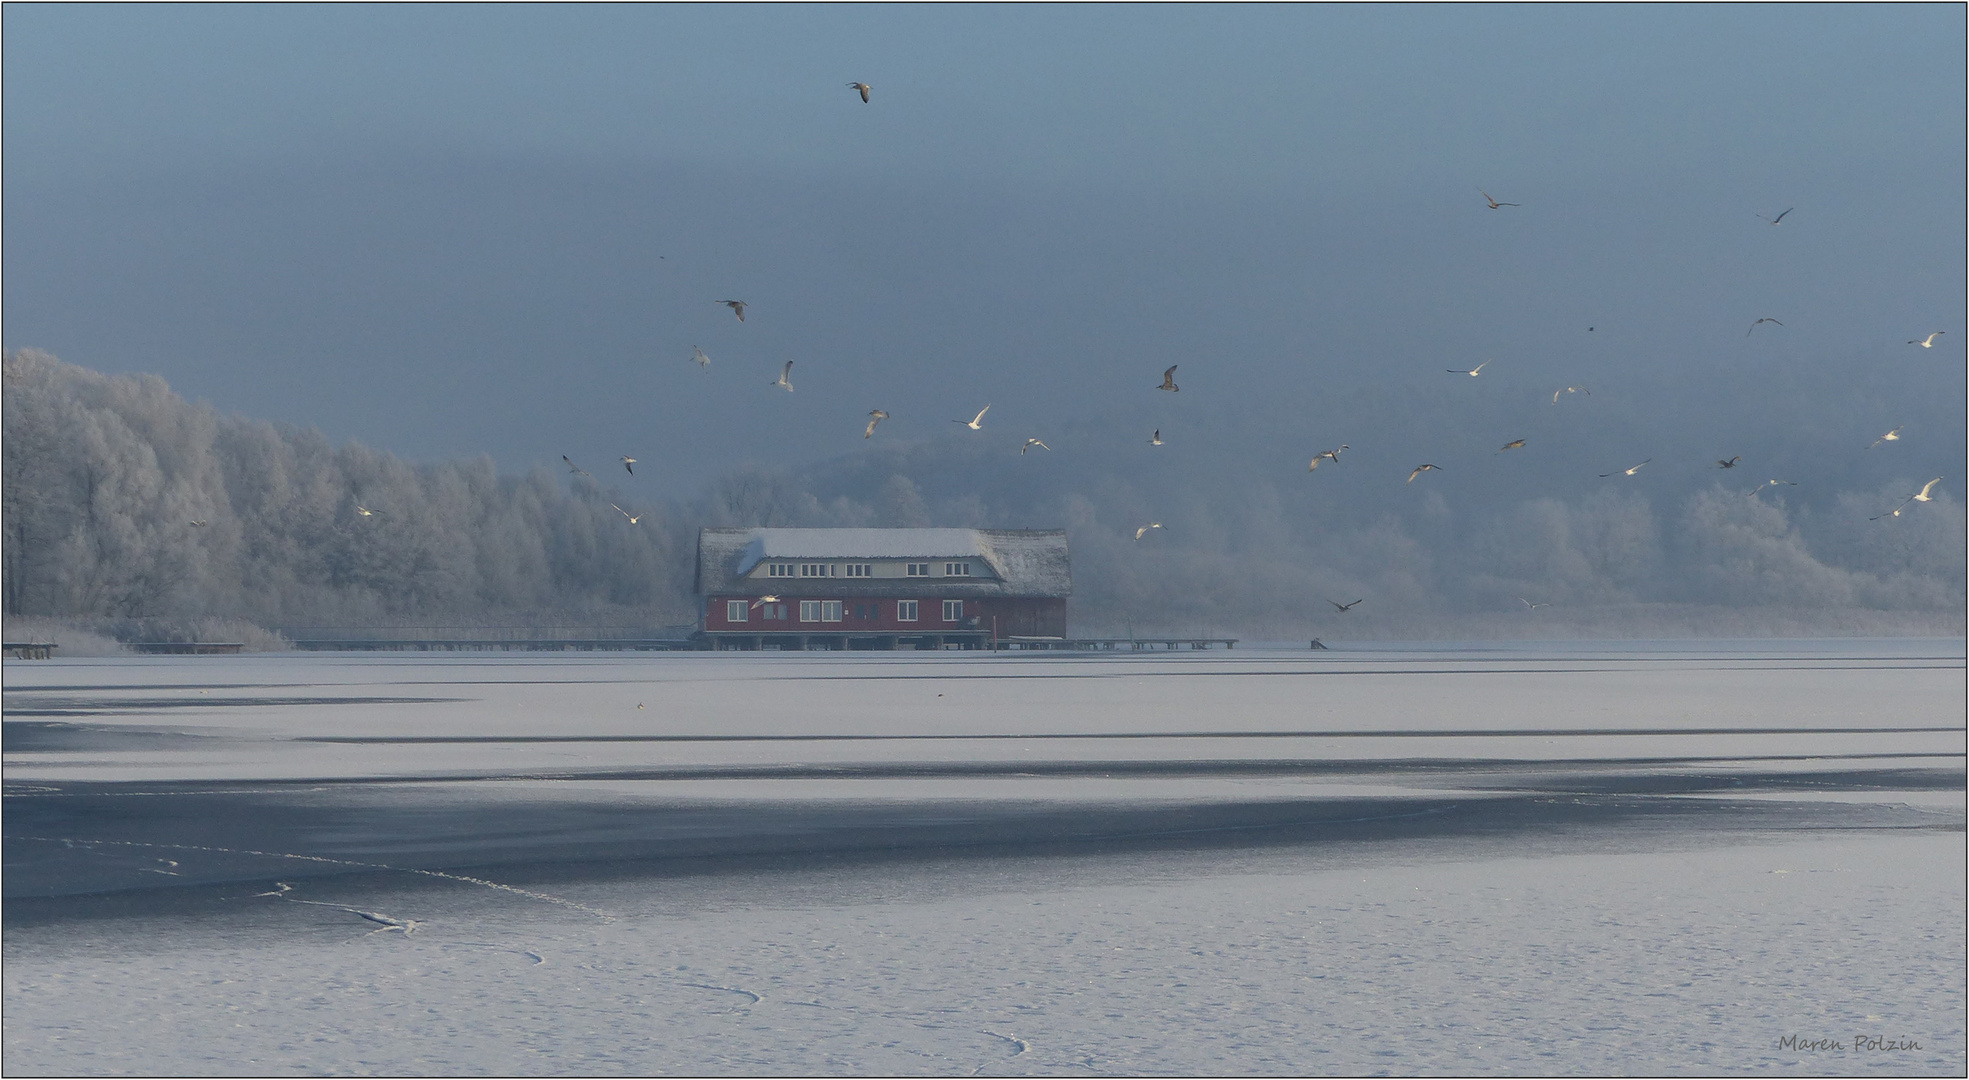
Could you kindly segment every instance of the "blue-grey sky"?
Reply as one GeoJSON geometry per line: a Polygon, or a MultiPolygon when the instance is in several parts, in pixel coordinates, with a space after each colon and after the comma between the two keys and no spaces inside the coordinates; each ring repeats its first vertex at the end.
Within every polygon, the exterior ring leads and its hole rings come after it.
{"type": "Polygon", "coordinates": [[[637,455],[649,494],[685,495],[737,460],[791,468],[973,437],[948,421],[993,405],[978,446],[1047,437],[1061,484],[1147,466],[1147,435],[1163,428],[1170,483],[1300,482],[1311,452],[1349,442],[1365,514],[1424,459],[1490,478],[1466,491],[1576,494],[1608,469],[1655,457],[1650,485],[1697,484],[1709,459],[1734,453],[1795,473],[1896,423],[1913,426],[1900,459],[1838,465],[1848,486],[1950,471],[1962,459],[1965,25],[1961,6],[1309,7],[7,6],[4,15],[5,340],[104,371],[155,371],[192,398],[428,460],[490,452],[503,470],[637,455]],[[1513,479],[1487,454],[1514,437],[1531,437],[1513,479]],[[1574,382],[1595,393],[1550,406],[1551,390],[1574,382]],[[893,415],[870,441],[861,426],[874,407],[893,415]],[[795,394],[767,386],[790,358],[795,394]],[[1182,394],[1151,390],[1174,362],[1182,394]],[[716,300],[750,301],[743,326],[716,300]],[[1479,381],[1446,374],[1490,360],[1479,381]],[[1486,209],[1478,189],[1521,207],[1486,209]],[[1945,329],[1929,351],[1904,342],[1945,329]]]}

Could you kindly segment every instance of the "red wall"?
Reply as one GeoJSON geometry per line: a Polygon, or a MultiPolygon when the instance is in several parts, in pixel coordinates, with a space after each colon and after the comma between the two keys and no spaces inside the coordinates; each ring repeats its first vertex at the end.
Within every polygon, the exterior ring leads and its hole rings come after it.
{"type": "Polygon", "coordinates": [[[896,620],[897,598],[859,599],[839,597],[843,604],[843,619],[839,622],[803,622],[798,619],[800,598],[789,597],[778,602],[786,607],[787,619],[765,619],[763,607],[748,607],[749,621],[736,623],[726,620],[726,601],[743,599],[749,605],[758,598],[723,595],[707,597],[703,624],[706,631],[765,633],[886,634],[993,631],[993,615],[998,617],[998,635],[1065,636],[1065,599],[964,598],[964,622],[942,621],[943,596],[918,597],[919,618],[912,623],[896,620]]]}

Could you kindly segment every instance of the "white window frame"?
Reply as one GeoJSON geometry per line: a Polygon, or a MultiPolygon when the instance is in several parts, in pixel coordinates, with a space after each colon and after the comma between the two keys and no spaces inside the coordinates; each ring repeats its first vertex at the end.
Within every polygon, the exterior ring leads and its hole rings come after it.
{"type": "Polygon", "coordinates": [[[956,623],[963,621],[963,600],[943,600],[943,621],[949,623],[956,623]]]}
{"type": "Polygon", "coordinates": [[[945,567],[945,576],[971,576],[971,565],[967,562],[946,562],[945,567]]]}
{"type": "Polygon", "coordinates": [[[745,600],[727,600],[727,608],[726,621],[732,623],[748,622],[749,618],[749,602],[745,600]]]}
{"type": "Polygon", "coordinates": [[[926,563],[907,563],[906,577],[928,577],[930,564],[926,563]]]}
{"type": "Polygon", "coordinates": [[[919,601],[915,600],[898,600],[897,605],[897,613],[896,617],[899,622],[918,622],[919,601]]]}
{"type": "Polygon", "coordinates": [[[847,569],[847,576],[852,578],[857,577],[865,578],[872,576],[872,564],[848,564],[847,569]]]}
{"type": "Polygon", "coordinates": [[[844,608],[844,602],[837,600],[821,601],[821,622],[843,622],[844,608]]]}
{"type": "Polygon", "coordinates": [[[802,600],[800,603],[799,622],[821,622],[821,602],[816,600],[802,600]]]}
{"type": "Polygon", "coordinates": [[[778,578],[790,577],[794,576],[793,563],[768,563],[768,576],[778,578]]]}

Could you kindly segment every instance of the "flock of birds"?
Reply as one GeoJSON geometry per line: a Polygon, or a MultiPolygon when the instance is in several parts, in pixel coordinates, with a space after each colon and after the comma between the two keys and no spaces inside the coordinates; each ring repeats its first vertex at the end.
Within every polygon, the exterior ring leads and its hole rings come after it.
{"type": "MultiPolygon", "coordinates": [[[[1895,507],[1868,520],[1899,517],[1911,504],[1929,502],[1942,477],[1934,478],[1895,507]]],[[[1323,462],[1338,463],[1347,443],[1315,454],[1308,464],[1308,472],[1317,470],[1323,462]]],[[[795,362],[787,360],[770,386],[791,393],[795,391],[791,376],[795,362]]],[[[869,411],[863,439],[872,439],[880,423],[890,418],[890,412],[878,407],[869,411]]],[[[1170,365],[1154,389],[1172,393],[1181,392],[1175,378],[1179,365],[1170,365]]],[[[990,403],[970,418],[950,421],[970,431],[982,431],[990,403]]],[[[746,322],[747,300],[723,299],[714,302],[728,308],[739,323],[746,322]]],[[[1631,466],[1598,475],[1602,478],[1632,477],[1654,459],[1649,458],[1631,466]]],[[[1500,201],[1478,188],[1486,207],[1493,211],[1523,207],[1520,203],[1500,201]]],[[[1592,393],[1584,385],[1567,385],[1554,391],[1550,401],[1556,406],[1565,395],[1592,393]]],[[[1404,483],[1411,484],[1426,473],[1443,470],[1441,465],[1426,462],[1414,466],[1404,483]]],[[[1756,318],[1746,330],[1746,338],[1765,325],[1784,327],[1783,321],[1769,316],[1756,318]]],[[[1445,369],[1447,373],[1479,378],[1492,361],[1487,359],[1470,369],[1445,369]]],[[[847,84],[865,105],[871,101],[871,84],[855,81],[847,84]]],[[[1792,480],[1768,479],[1746,494],[1753,497],[1771,487],[1797,485],[1792,480]]],[[[1022,456],[1035,449],[1052,450],[1038,437],[1027,437],[1019,451],[1022,456]]],[[[702,368],[708,368],[713,359],[694,344],[690,360],[702,368]]],[[[1898,426],[1877,438],[1867,449],[1900,439],[1902,428],[1898,426]]],[[[1150,522],[1136,529],[1133,537],[1138,542],[1151,532],[1165,528],[1160,522],[1150,522]]],[[[1936,331],[1907,343],[1929,349],[1944,331],[1936,331]]],[[[1740,467],[1741,454],[1716,461],[1715,468],[1726,470],[1740,467]]],[[[1527,440],[1519,437],[1502,444],[1497,454],[1525,448],[1527,440]]],[[[1773,226],[1780,225],[1795,207],[1770,216],[1754,215],[1773,226]]],[[[1361,598],[1346,604],[1327,598],[1338,612],[1345,613],[1364,602],[1361,598]]],[[[645,517],[610,503],[632,526],[645,517]]],[[[563,454],[571,476],[593,476],[563,454]]],[[[620,460],[627,473],[633,477],[637,459],[624,454],[620,460]]],[[[1158,427],[1147,440],[1153,448],[1165,445],[1158,427]]],[[[1529,611],[1550,605],[1519,597],[1529,611]]],[[[357,504],[356,512],[365,518],[379,513],[357,504]]]]}

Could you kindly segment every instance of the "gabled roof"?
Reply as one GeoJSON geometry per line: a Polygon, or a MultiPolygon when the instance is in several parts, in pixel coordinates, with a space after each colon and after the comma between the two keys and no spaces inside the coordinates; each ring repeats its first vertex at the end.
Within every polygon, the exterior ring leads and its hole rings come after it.
{"type": "MultiPolygon", "coordinates": [[[[962,596],[1066,597],[1072,591],[1066,531],[1062,530],[996,530],[932,528],[701,528],[698,547],[697,590],[700,595],[749,588],[741,579],[765,560],[943,559],[976,558],[988,565],[996,578],[936,578],[935,591],[956,598],[962,596]]],[[[852,589],[858,593],[891,590],[922,591],[927,583],[922,580],[879,583],[858,578],[852,589]]],[[[774,586],[788,595],[841,591],[844,582],[836,578],[802,587],[793,579],[774,586]]]]}

